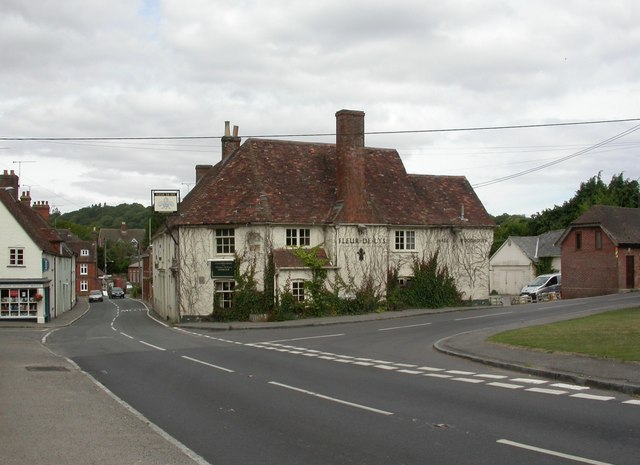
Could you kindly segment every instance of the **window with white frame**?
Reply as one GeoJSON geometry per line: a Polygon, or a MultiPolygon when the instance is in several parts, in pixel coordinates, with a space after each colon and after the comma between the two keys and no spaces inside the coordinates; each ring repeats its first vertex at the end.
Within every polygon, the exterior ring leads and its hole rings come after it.
{"type": "Polygon", "coordinates": [[[235,287],[235,281],[231,280],[225,281],[218,280],[220,281],[216,281],[215,287],[216,291],[216,304],[218,308],[222,308],[224,309],[232,307],[233,295],[235,287]]]}
{"type": "Polygon", "coordinates": [[[310,229],[306,228],[286,228],[286,246],[310,246],[310,229]]]}
{"type": "Polygon", "coordinates": [[[231,254],[235,253],[235,238],[234,229],[230,228],[223,228],[219,229],[216,229],[216,254],[231,254]]]}
{"type": "Polygon", "coordinates": [[[416,250],[415,231],[395,231],[395,250],[416,250]]]}
{"type": "Polygon", "coordinates": [[[88,273],[88,264],[80,264],[80,275],[87,275],[88,273]]]}
{"type": "Polygon", "coordinates": [[[81,281],[80,284],[80,291],[82,292],[86,292],[89,290],[88,281],[81,281]]]}
{"type": "Polygon", "coordinates": [[[90,249],[81,249],[80,254],[82,256],[88,256],[90,255],[89,250],[90,249]]]}
{"type": "Polygon", "coordinates": [[[291,286],[292,284],[292,294],[295,300],[299,302],[301,302],[305,300],[304,284],[304,281],[292,281],[291,286]]]}
{"type": "Polygon", "coordinates": [[[24,266],[24,248],[9,248],[9,266],[24,266]]]}

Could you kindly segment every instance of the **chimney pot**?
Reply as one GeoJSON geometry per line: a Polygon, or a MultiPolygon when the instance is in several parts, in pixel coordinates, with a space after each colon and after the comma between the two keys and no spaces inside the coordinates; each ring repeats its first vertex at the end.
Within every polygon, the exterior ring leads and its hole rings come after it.
{"type": "Polygon", "coordinates": [[[230,121],[225,121],[225,134],[224,132],[225,137],[229,137],[230,135],[230,121]]]}

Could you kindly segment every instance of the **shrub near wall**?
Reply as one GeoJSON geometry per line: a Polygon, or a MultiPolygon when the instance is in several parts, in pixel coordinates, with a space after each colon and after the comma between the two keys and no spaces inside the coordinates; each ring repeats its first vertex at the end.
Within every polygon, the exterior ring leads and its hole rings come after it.
{"type": "Polygon", "coordinates": [[[416,259],[412,266],[413,276],[409,284],[403,288],[398,285],[398,270],[393,270],[389,273],[388,284],[388,306],[390,310],[397,310],[405,308],[439,308],[460,305],[462,301],[462,297],[455,284],[455,279],[450,275],[447,266],[438,266],[438,254],[437,252],[428,259],[416,259]]]}

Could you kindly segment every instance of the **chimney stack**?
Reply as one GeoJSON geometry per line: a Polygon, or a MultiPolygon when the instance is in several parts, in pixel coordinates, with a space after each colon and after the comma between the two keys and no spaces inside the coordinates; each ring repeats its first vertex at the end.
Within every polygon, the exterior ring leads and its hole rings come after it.
{"type": "Polygon", "coordinates": [[[197,185],[199,182],[202,178],[212,167],[212,165],[205,165],[199,164],[201,165],[196,165],[195,170],[196,168],[196,177],[195,181],[197,185]]]}
{"type": "Polygon", "coordinates": [[[347,110],[343,109],[336,113],[336,144],[338,149],[343,148],[359,148],[364,147],[364,121],[365,113],[361,111],[347,110]]]}
{"type": "Polygon", "coordinates": [[[0,176],[0,188],[8,191],[15,200],[18,200],[19,196],[19,178],[12,169],[10,172],[4,169],[4,173],[0,176]]]}
{"type": "Polygon", "coordinates": [[[48,203],[48,201],[37,201],[32,206],[33,210],[37,212],[47,223],[49,222],[50,214],[50,207],[48,203]]]}
{"type": "Polygon", "coordinates": [[[121,234],[123,234],[127,232],[126,222],[124,221],[121,222],[121,226],[120,228],[121,234]]]}
{"type": "Polygon", "coordinates": [[[241,139],[238,135],[238,126],[234,126],[233,131],[233,136],[231,135],[230,130],[230,122],[225,120],[225,135],[221,138],[222,146],[222,159],[223,161],[229,157],[233,152],[239,148],[241,143],[241,139]]]}
{"type": "Polygon", "coordinates": [[[32,206],[31,205],[31,202],[30,191],[26,191],[24,192],[23,192],[20,198],[20,201],[28,207],[32,206]]]}
{"type": "Polygon", "coordinates": [[[342,203],[342,221],[350,223],[366,223],[369,216],[369,208],[366,195],[366,182],[365,175],[367,154],[364,148],[364,111],[341,110],[336,113],[336,200],[342,203]]]}

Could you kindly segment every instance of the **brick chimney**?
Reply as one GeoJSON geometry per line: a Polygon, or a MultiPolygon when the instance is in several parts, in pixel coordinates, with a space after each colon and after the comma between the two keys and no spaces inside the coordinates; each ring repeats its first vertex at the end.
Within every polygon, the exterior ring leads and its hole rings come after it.
{"type": "Polygon", "coordinates": [[[121,222],[120,230],[121,234],[125,234],[127,233],[127,229],[126,222],[124,221],[121,222]]]}
{"type": "Polygon", "coordinates": [[[196,165],[195,170],[196,168],[196,176],[195,180],[196,184],[200,181],[205,174],[212,168],[212,165],[196,165]]]}
{"type": "Polygon", "coordinates": [[[231,136],[230,131],[230,122],[225,120],[225,135],[221,138],[222,146],[222,159],[223,161],[230,156],[233,152],[239,148],[241,143],[241,139],[238,135],[238,126],[234,126],[233,131],[233,136],[231,136]]]}
{"type": "Polygon", "coordinates": [[[341,220],[350,223],[367,223],[369,209],[367,205],[365,172],[366,164],[366,154],[364,150],[364,111],[341,110],[336,113],[336,200],[341,201],[343,205],[341,215],[341,220]]]}
{"type": "Polygon", "coordinates": [[[19,192],[19,178],[12,169],[10,172],[4,169],[4,173],[0,177],[0,189],[7,190],[11,194],[14,199],[18,200],[19,192]]]}
{"type": "Polygon", "coordinates": [[[47,223],[49,222],[50,214],[50,207],[48,201],[37,201],[32,205],[33,210],[37,212],[47,223]]]}
{"type": "Polygon", "coordinates": [[[30,191],[24,191],[21,196],[20,199],[20,201],[28,207],[32,206],[31,205],[31,202],[30,191]]]}

